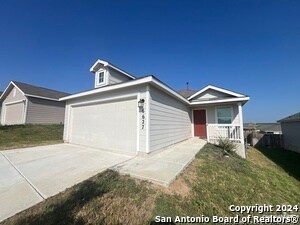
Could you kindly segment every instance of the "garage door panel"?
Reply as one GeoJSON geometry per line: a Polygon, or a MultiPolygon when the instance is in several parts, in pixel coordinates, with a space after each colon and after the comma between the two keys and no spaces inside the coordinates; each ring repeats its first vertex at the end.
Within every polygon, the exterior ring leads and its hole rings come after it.
{"type": "Polygon", "coordinates": [[[18,103],[5,105],[5,121],[4,123],[8,125],[18,124],[22,124],[24,119],[24,102],[20,102],[18,103]]]}
{"type": "Polygon", "coordinates": [[[71,127],[70,142],[99,148],[121,151],[136,151],[137,123],[136,119],[137,117],[137,106],[136,99],[126,99],[117,101],[91,105],[72,107],[71,114],[71,127]]]}

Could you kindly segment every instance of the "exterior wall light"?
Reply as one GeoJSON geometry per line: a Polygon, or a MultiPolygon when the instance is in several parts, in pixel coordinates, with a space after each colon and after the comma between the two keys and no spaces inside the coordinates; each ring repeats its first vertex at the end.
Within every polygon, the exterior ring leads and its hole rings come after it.
{"type": "Polygon", "coordinates": [[[142,111],[144,110],[145,99],[140,99],[138,102],[138,106],[141,112],[142,111]]]}

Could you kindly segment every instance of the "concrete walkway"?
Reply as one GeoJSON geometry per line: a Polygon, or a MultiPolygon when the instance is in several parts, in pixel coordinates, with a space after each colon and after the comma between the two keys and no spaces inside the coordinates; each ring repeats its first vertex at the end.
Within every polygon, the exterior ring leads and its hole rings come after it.
{"type": "Polygon", "coordinates": [[[37,147],[0,151],[0,221],[5,219],[44,200],[49,197],[55,195],[69,187],[70,187],[117,164],[131,159],[133,156],[108,152],[103,150],[68,144],[59,144],[57,145],[41,146],[37,147]]]}
{"type": "Polygon", "coordinates": [[[191,138],[191,139],[181,142],[163,150],[156,152],[143,156],[138,156],[128,161],[112,168],[122,174],[128,174],[133,177],[150,181],[167,186],[171,184],[185,167],[187,167],[194,158],[197,153],[207,142],[203,140],[198,138],[191,138]]]}
{"type": "Polygon", "coordinates": [[[88,178],[109,168],[116,170],[123,174],[129,174],[133,177],[147,180],[168,186],[179,174],[194,158],[196,154],[207,142],[197,138],[193,138],[177,144],[163,150],[142,156],[132,156],[110,152],[103,150],[68,144],[62,144],[36,147],[30,148],[0,151],[0,221],[1,221],[50,197],[88,178]]]}

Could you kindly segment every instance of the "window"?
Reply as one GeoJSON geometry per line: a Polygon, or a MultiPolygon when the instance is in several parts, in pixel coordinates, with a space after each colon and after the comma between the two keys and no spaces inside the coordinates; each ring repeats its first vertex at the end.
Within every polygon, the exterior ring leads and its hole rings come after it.
{"type": "Polygon", "coordinates": [[[104,71],[102,71],[98,73],[98,84],[100,84],[104,83],[104,71]]]}
{"type": "Polygon", "coordinates": [[[230,107],[224,107],[220,108],[217,108],[217,120],[218,124],[231,124],[232,122],[232,108],[230,107]]]}

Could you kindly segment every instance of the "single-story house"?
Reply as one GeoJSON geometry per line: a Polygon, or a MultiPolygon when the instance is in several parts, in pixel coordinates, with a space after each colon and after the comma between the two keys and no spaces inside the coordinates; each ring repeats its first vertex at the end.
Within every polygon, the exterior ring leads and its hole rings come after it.
{"type": "Polygon", "coordinates": [[[97,60],[89,70],[95,74],[95,88],[91,90],[64,97],[59,100],[66,101],[66,108],[64,132],[64,141],[67,142],[115,151],[122,151],[135,154],[153,152],[192,137],[197,137],[205,139],[209,142],[215,142],[220,138],[228,138],[238,144],[238,154],[245,158],[245,152],[243,130],[243,119],[242,106],[249,100],[248,96],[232,91],[209,85],[198,91],[190,91],[182,95],[171,88],[152,75],[139,78],[135,77],[121,69],[104,60],[97,60]]]}
{"type": "Polygon", "coordinates": [[[5,90],[0,97],[0,101],[2,102],[1,117],[1,125],[28,124],[59,124],[64,122],[65,102],[59,100],[59,98],[69,95],[68,93],[58,91],[36,86],[16,81],[11,81],[5,90]]]}
{"type": "Polygon", "coordinates": [[[284,148],[288,150],[294,151],[300,153],[300,112],[297,113],[292,115],[284,118],[278,121],[279,123],[280,121],[283,135],[284,148]]]}

